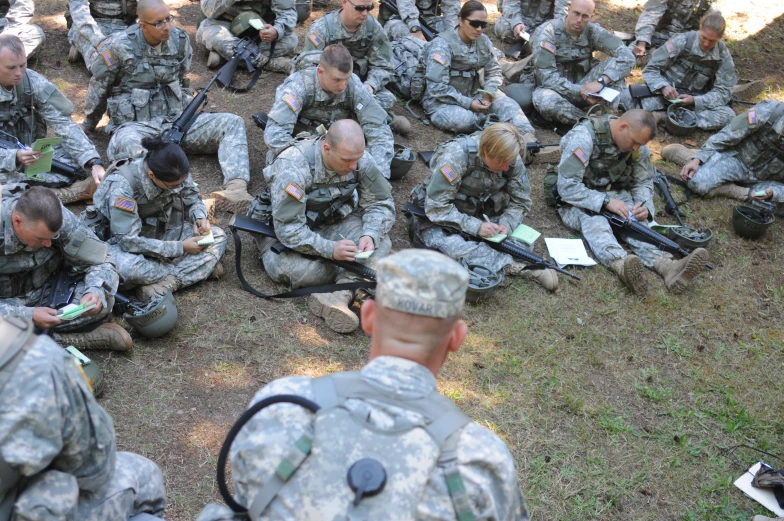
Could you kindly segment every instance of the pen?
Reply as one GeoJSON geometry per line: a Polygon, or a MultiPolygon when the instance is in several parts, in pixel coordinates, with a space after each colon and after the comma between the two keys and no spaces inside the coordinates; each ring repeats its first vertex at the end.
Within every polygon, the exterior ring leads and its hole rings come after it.
{"type": "Polygon", "coordinates": [[[483,214],[483,217],[487,223],[491,222],[489,218],[486,214],[483,214]]]}

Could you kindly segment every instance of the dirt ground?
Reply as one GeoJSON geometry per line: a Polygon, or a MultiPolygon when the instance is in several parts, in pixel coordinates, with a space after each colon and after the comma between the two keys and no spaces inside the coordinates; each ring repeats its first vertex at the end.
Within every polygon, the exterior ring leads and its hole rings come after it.
{"type": "MultiPolygon", "coordinates": [[[[779,454],[784,440],[784,388],[779,377],[784,366],[784,275],[782,271],[784,230],[779,222],[759,241],[740,240],[732,231],[730,202],[693,200],[685,205],[690,225],[712,228],[716,236],[709,250],[716,269],[702,276],[691,290],[680,296],[669,295],[654,274],[648,274],[653,291],[643,302],[632,297],[612,274],[600,267],[578,270],[584,279],[579,284],[563,278],[555,296],[524,280],[514,279],[489,302],[465,310],[471,333],[460,352],[450,358],[440,377],[440,389],[479,422],[504,438],[518,463],[520,482],[534,519],[627,519],[648,520],[747,519],[763,510],[731,486],[732,480],[761,456],[750,449],[726,450],[740,444],[779,454]]],[[[100,402],[114,416],[119,448],[140,453],[156,461],[164,472],[168,497],[167,520],[193,519],[207,502],[220,500],[215,479],[217,456],[226,432],[259,388],[272,379],[291,374],[314,375],[362,367],[370,344],[365,334],[337,335],[308,313],[304,299],[273,302],[257,299],[242,291],[234,270],[235,248],[230,244],[223,262],[228,275],[220,282],[207,282],[177,293],[180,320],[174,332],[159,340],[138,339],[132,354],[90,353],[106,371],[107,388],[100,402]]],[[[741,79],[766,79],[772,88],[761,96],[784,100],[784,5],[780,0],[722,1],[717,2],[728,17],[728,39],[741,79]]],[[[81,122],[88,75],[83,65],[69,65],[63,2],[50,1],[37,4],[36,22],[45,29],[47,40],[38,58],[29,65],[54,81],[78,107],[74,118],[81,122]]],[[[236,95],[213,88],[207,110],[236,113],[245,118],[251,153],[251,193],[262,190],[263,134],[251,121],[251,113],[269,108],[282,75],[268,72],[250,94],[236,95]]],[[[529,167],[535,205],[526,222],[547,237],[572,237],[542,198],[543,164],[529,167]]],[[[206,52],[194,43],[200,4],[181,0],[169,5],[195,46],[191,85],[207,84],[206,52]]],[[[600,4],[596,21],[609,28],[631,32],[641,7],[636,0],[615,0],[600,4]]],[[[220,187],[222,178],[216,157],[193,157],[191,169],[205,196],[220,187]]],[[[395,140],[419,150],[431,150],[450,136],[414,121],[411,136],[395,140]]],[[[241,262],[250,281],[264,292],[277,290],[265,276],[247,236],[241,262]]],[[[392,186],[399,205],[428,171],[419,161],[407,177],[392,186]]],[[[400,214],[392,233],[394,249],[409,248],[404,217],[400,214]]],[[[656,160],[661,146],[676,140],[668,135],[650,144],[656,160]]],[[[316,11],[297,31],[302,39],[309,24],[324,13],[316,11]]],[[[93,137],[102,152],[108,138],[100,131],[93,137]]],[[[552,132],[538,131],[540,141],[558,140],[552,132]]],[[[486,2],[491,21],[497,17],[495,2],[486,2]]],[[[659,162],[660,167],[675,174],[673,166],[659,162]]],[[[784,461],[772,459],[768,462],[781,469],[784,461]]],[[[542,239],[535,251],[546,254],[542,239]]],[[[694,137],[701,144],[708,135],[694,137]]]]}

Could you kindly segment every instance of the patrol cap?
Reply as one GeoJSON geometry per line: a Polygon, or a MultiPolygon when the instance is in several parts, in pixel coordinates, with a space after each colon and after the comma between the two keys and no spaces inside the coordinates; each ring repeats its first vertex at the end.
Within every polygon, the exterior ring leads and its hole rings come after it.
{"type": "Polygon", "coordinates": [[[469,277],[467,271],[460,264],[443,254],[431,250],[419,249],[407,249],[379,260],[375,267],[377,273],[376,302],[383,307],[417,315],[438,318],[447,318],[458,314],[463,310],[469,277]]]}

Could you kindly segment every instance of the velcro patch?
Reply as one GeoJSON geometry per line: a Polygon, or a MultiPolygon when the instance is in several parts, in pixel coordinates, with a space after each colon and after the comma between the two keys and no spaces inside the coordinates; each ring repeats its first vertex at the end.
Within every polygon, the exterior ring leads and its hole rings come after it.
{"type": "Polygon", "coordinates": [[[360,102],[361,103],[357,103],[356,108],[357,111],[361,111],[364,107],[364,105],[360,102]]]}
{"type": "Polygon", "coordinates": [[[433,60],[442,65],[445,65],[446,61],[446,57],[437,51],[433,56],[433,60]]]}
{"type": "Polygon", "coordinates": [[[111,67],[117,64],[117,62],[113,55],[112,56],[111,50],[106,50],[101,53],[101,57],[102,57],[107,67],[111,67]]]}
{"type": "Polygon", "coordinates": [[[292,111],[296,113],[300,108],[300,104],[294,96],[290,94],[288,94],[283,97],[283,101],[289,106],[292,111]]]}
{"type": "Polygon", "coordinates": [[[304,195],[304,191],[299,187],[295,184],[290,182],[286,187],[284,191],[289,195],[293,197],[297,200],[301,200],[304,195]]]}
{"type": "Polygon", "coordinates": [[[675,48],[673,42],[668,40],[664,45],[665,48],[668,53],[668,54],[672,54],[675,52],[675,48]]]}
{"type": "Polygon", "coordinates": [[[322,41],[315,33],[311,33],[308,37],[308,38],[313,45],[317,47],[322,43],[322,41]]]}
{"type": "Polygon", "coordinates": [[[579,147],[575,149],[573,153],[584,165],[588,163],[589,159],[589,156],[584,152],[582,148],[579,147]]]}
{"type": "Polygon", "coordinates": [[[541,44],[541,47],[550,52],[554,54],[556,53],[556,46],[552,43],[548,41],[546,41],[541,44]]]}
{"type": "Polygon", "coordinates": [[[458,176],[449,164],[445,164],[440,170],[440,171],[449,182],[452,183],[456,180],[458,176]]]}
{"type": "Polygon", "coordinates": [[[756,126],[758,122],[757,116],[756,114],[756,110],[749,110],[747,114],[747,119],[749,126],[756,126]]]}
{"type": "Polygon", "coordinates": [[[134,213],[136,208],[136,201],[134,200],[122,197],[117,197],[114,206],[119,209],[130,213],[134,213]]]}

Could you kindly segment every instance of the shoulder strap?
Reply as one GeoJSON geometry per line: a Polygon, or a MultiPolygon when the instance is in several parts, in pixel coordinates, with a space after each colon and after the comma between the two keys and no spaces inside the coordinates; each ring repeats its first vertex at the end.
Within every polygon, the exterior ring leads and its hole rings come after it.
{"type": "Polygon", "coordinates": [[[767,122],[771,127],[775,125],[782,116],[784,116],[784,103],[779,103],[776,108],[772,112],[770,117],[767,122]]]}
{"type": "Polygon", "coordinates": [[[609,129],[609,116],[606,115],[590,119],[592,124],[589,128],[591,129],[596,137],[599,146],[604,147],[608,146],[611,142],[611,137],[609,129]]]}
{"type": "Polygon", "coordinates": [[[335,27],[335,20],[334,20],[336,12],[333,11],[324,16],[327,30],[327,34],[328,40],[327,45],[334,43],[335,27]]]}
{"type": "Polygon", "coordinates": [[[188,37],[184,30],[179,31],[178,55],[182,59],[184,59],[186,50],[186,46],[188,42],[188,37]]]}
{"type": "Polygon", "coordinates": [[[457,462],[457,447],[462,430],[462,426],[453,432],[446,440],[442,447],[442,450],[438,460],[438,467],[442,469],[444,473],[447,486],[458,521],[474,521],[475,517],[471,503],[462,477],[457,462]]]}
{"type": "Polygon", "coordinates": [[[26,135],[17,137],[26,145],[32,145],[35,137],[35,119],[33,101],[34,103],[34,94],[28,70],[26,70],[22,81],[15,87],[16,95],[19,104],[27,108],[27,113],[23,116],[27,126],[26,135]]]}
{"type": "Polygon", "coordinates": [[[374,35],[375,27],[377,23],[376,19],[371,15],[368,16],[364,24],[365,26],[367,39],[372,40],[374,35]]]}
{"type": "Polygon", "coordinates": [[[689,31],[686,35],[686,47],[687,51],[690,51],[694,44],[698,33],[698,31],[689,31]]]}

